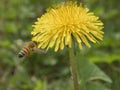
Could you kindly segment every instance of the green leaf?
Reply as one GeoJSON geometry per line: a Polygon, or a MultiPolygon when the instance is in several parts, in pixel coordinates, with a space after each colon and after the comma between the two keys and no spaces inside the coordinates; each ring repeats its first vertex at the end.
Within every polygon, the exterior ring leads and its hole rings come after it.
{"type": "Polygon", "coordinates": [[[99,68],[93,63],[88,60],[81,58],[79,54],[78,53],[76,57],[77,63],[77,68],[78,76],[80,84],[80,87],[84,89],[81,90],[89,90],[85,88],[87,88],[86,84],[87,86],[88,82],[91,82],[92,84],[92,80],[94,82],[95,81],[99,81],[97,82],[101,81],[108,82],[108,83],[112,83],[112,80],[99,68]]]}
{"type": "Polygon", "coordinates": [[[94,64],[91,62],[87,60],[81,59],[80,60],[78,55],[77,57],[78,71],[79,78],[85,80],[85,81],[96,80],[97,79],[105,81],[111,83],[112,82],[110,78],[101,70],[94,64]]]}
{"type": "Polygon", "coordinates": [[[86,86],[87,90],[111,90],[107,88],[104,86],[104,85],[97,82],[93,82],[91,83],[87,83],[86,86]]]}

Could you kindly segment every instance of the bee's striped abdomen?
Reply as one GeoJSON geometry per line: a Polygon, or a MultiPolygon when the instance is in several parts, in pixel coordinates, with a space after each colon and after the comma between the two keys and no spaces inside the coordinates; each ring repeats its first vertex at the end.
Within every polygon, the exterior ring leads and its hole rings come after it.
{"type": "Polygon", "coordinates": [[[18,57],[21,58],[25,56],[25,52],[23,51],[21,51],[18,53],[18,57]]]}
{"type": "Polygon", "coordinates": [[[18,53],[18,57],[21,58],[29,54],[30,53],[29,48],[25,47],[18,53]]]}

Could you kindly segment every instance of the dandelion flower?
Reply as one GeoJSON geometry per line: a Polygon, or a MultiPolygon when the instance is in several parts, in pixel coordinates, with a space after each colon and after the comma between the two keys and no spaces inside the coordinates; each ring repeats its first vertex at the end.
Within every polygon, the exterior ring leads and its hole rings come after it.
{"type": "Polygon", "coordinates": [[[73,37],[78,44],[81,50],[82,48],[82,44],[87,45],[85,46],[90,47],[92,46],[88,43],[90,42],[94,42],[93,43],[99,42],[99,40],[103,40],[103,36],[104,32],[102,31],[103,27],[103,23],[99,20],[99,17],[95,16],[94,13],[88,11],[90,10],[86,7],[84,7],[80,4],[79,6],[75,1],[74,3],[69,1],[70,2],[65,2],[57,5],[52,8],[47,9],[47,12],[39,18],[38,19],[33,26],[33,30],[31,33],[33,36],[32,40],[38,42],[38,48],[40,48],[48,50],[48,49],[54,47],[55,49],[53,50],[57,51],[60,49],[64,49],[65,46],[67,46],[70,48],[71,48],[73,40],[73,37]]]}

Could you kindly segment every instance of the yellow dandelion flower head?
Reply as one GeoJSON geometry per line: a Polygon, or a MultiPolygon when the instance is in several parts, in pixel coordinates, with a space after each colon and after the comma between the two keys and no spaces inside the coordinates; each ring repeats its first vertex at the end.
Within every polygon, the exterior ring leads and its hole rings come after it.
{"type": "Polygon", "coordinates": [[[33,36],[32,40],[38,42],[38,48],[47,49],[54,47],[56,52],[57,51],[60,49],[64,49],[65,45],[67,45],[70,49],[72,44],[72,39],[75,38],[75,39],[81,49],[82,47],[83,42],[86,46],[91,47],[91,46],[88,41],[88,40],[94,43],[98,42],[98,40],[102,40],[104,32],[102,31],[103,27],[103,23],[99,20],[99,17],[95,16],[94,13],[91,12],[90,13],[88,8],[82,6],[81,4],[79,5],[78,6],[76,2],[66,2],[59,4],[53,7],[54,8],[49,8],[46,13],[39,18],[38,19],[33,26],[34,27],[32,32],[31,33],[33,36]]]}

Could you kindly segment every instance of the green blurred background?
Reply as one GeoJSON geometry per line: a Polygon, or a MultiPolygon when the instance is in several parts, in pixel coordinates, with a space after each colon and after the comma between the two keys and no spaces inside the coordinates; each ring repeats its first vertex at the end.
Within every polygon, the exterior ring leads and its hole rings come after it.
{"type": "MultiPolygon", "coordinates": [[[[32,37],[30,33],[32,30],[32,26],[38,17],[39,17],[44,13],[46,9],[54,4],[59,3],[66,0],[0,0],[0,90],[54,90],[73,90],[71,75],[69,67],[69,57],[67,49],[60,51],[56,53],[51,49],[45,54],[39,54],[33,53],[31,56],[20,59],[17,56],[18,53],[23,46],[25,42],[30,41],[32,37]]],[[[104,23],[104,30],[105,34],[104,36],[104,40],[99,43],[101,44],[92,44],[92,48],[88,48],[84,47],[84,49],[80,51],[80,57],[83,58],[90,60],[100,67],[113,81],[110,87],[111,90],[120,90],[120,4],[120,0],[82,0],[83,4],[87,5],[90,9],[90,11],[94,11],[95,15],[100,16],[100,18],[104,23]]]]}

